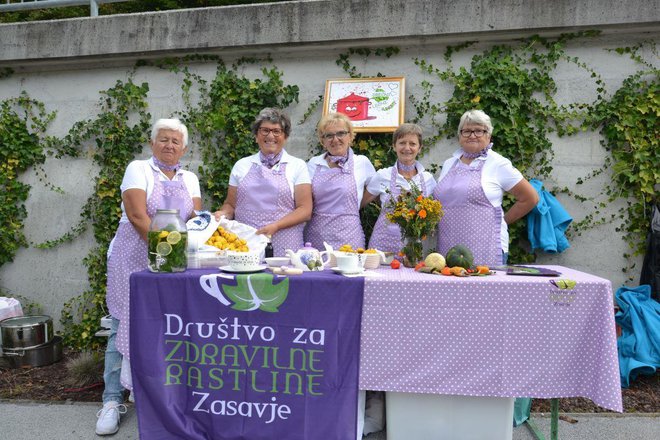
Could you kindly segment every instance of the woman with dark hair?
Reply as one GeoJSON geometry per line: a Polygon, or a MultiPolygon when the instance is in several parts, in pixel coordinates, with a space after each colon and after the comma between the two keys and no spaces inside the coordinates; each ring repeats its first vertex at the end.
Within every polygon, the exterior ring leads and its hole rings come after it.
{"type": "Polygon", "coordinates": [[[288,116],[278,109],[265,107],[258,115],[252,125],[252,132],[259,147],[259,152],[236,162],[231,171],[227,196],[222,206],[215,214],[216,219],[223,215],[229,219],[233,219],[256,228],[258,233],[272,237],[274,256],[284,256],[286,249],[298,250],[303,244],[303,231],[305,222],[310,220],[312,209],[311,183],[305,162],[288,154],[284,148],[291,131],[291,122],[288,116]]]}

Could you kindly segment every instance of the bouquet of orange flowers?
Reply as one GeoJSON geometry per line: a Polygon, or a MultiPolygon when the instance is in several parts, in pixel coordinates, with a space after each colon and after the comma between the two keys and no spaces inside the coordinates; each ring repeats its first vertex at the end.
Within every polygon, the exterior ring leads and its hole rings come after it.
{"type": "Polygon", "coordinates": [[[404,266],[413,267],[422,259],[423,246],[421,242],[429,236],[434,234],[439,221],[443,215],[442,204],[431,197],[424,197],[422,191],[411,181],[411,190],[403,191],[395,198],[391,198],[386,207],[386,217],[389,221],[398,225],[404,240],[402,251],[404,258],[404,266]]]}

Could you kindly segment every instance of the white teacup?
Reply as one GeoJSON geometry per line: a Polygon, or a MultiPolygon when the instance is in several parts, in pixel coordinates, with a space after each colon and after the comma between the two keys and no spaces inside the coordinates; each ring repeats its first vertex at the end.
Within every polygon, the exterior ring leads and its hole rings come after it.
{"type": "Polygon", "coordinates": [[[357,254],[345,254],[341,255],[336,255],[337,264],[337,268],[342,272],[351,273],[360,272],[363,268],[363,267],[357,254]]]}
{"type": "Polygon", "coordinates": [[[260,260],[260,254],[256,253],[248,252],[241,252],[227,251],[227,260],[231,269],[236,270],[249,270],[259,266],[260,260]]]}

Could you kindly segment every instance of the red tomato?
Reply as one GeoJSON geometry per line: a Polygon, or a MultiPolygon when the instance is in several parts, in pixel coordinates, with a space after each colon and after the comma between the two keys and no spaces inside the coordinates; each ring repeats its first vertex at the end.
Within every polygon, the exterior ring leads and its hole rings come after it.
{"type": "Polygon", "coordinates": [[[421,261],[423,262],[419,262],[415,267],[414,270],[417,271],[423,267],[425,267],[425,262],[421,261]]]}
{"type": "Polygon", "coordinates": [[[390,267],[393,269],[399,269],[401,265],[401,264],[398,260],[394,260],[390,263],[390,267]]]}

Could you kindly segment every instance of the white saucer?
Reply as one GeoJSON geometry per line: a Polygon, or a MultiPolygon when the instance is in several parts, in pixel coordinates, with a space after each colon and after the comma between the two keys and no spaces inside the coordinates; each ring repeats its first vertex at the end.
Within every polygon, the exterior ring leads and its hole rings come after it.
{"type": "Polygon", "coordinates": [[[363,268],[359,268],[355,271],[351,271],[349,272],[343,271],[337,267],[333,267],[330,269],[336,273],[351,275],[354,274],[360,274],[364,272],[366,270],[363,268]]]}
{"type": "Polygon", "coordinates": [[[219,269],[224,272],[235,273],[252,273],[264,271],[264,270],[269,266],[265,264],[261,264],[259,265],[244,269],[236,269],[231,267],[230,265],[220,266],[219,269]]]}

